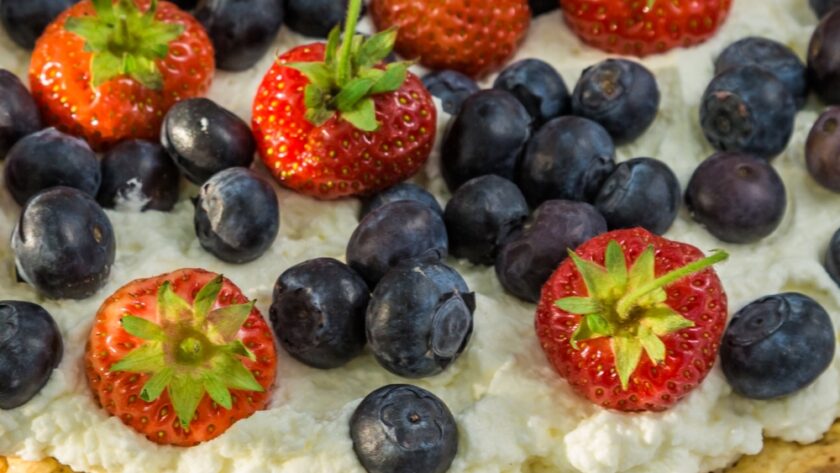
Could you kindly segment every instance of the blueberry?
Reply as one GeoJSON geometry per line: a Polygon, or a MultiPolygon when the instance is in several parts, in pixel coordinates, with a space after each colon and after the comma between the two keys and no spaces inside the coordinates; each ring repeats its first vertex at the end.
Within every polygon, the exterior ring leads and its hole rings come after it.
{"type": "Polygon", "coordinates": [[[202,2],[194,16],[204,25],[213,44],[215,52],[216,64],[219,69],[233,71],[243,71],[255,65],[265,54],[273,42],[283,23],[283,9],[282,0],[217,0],[209,2],[202,2]]]}
{"type": "Polygon", "coordinates": [[[438,214],[442,216],[443,212],[442,208],[433,195],[421,187],[415,184],[404,182],[379,193],[364,202],[362,206],[360,218],[364,218],[367,214],[390,203],[400,201],[415,201],[426,205],[438,214]]]}
{"type": "Polygon", "coordinates": [[[197,98],[182,101],[173,106],[165,116],[161,137],[162,143],[180,169],[189,180],[199,185],[218,172],[231,167],[249,167],[252,163],[256,147],[255,141],[249,127],[242,119],[208,99],[197,98]]]}
{"type": "Polygon", "coordinates": [[[405,261],[387,273],[373,291],[366,315],[366,326],[367,340],[376,359],[388,371],[407,378],[420,378],[440,373],[456,360],[465,349],[472,333],[475,298],[460,275],[453,269],[438,261],[405,261]]]}
{"type": "Polygon", "coordinates": [[[129,140],[118,144],[107,153],[101,161],[102,183],[97,198],[99,204],[106,208],[170,211],[178,200],[179,172],[172,160],[159,144],[140,140],[129,140]]]}
{"type": "Polygon", "coordinates": [[[0,159],[4,159],[11,147],[22,138],[41,129],[41,122],[37,105],[22,82],[13,73],[0,68],[0,159]]]}
{"type": "Polygon", "coordinates": [[[84,299],[92,295],[107,282],[114,261],[116,245],[113,228],[108,217],[92,197],[76,189],[67,187],[54,187],[38,194],[28,201],[23,210],[11,240],[18,276],[46,297],[54,299],[84,299]]]}
{"type": "Polygon", "coordinates": [[[840,6],[840,0],[809,0],[810,5],[812,9],[819,18],[823,17],[833,10],[840,6]]]}
{"type": "Polygon", "coordinates": [[[764,160],[750,155],[735,153],[718,153],[705,160],[695,171],[690,180],[685,196],[686,204],[694,219],[722,241],[733,243],[749,243],[757,241],[771,234],[778,226],[783,218],[787,202],[784,183],[772,166],[764,160]]]}
{"type": "Polygon", "coordinates": [[[279,206],[276,193],[268,182],[249,169],[236,167],[224,170],[213,176],[203,185],[195,202],[194,227],[201,246],[224,262],[241,264],[257,259],[274,243],[279,230],[279,206]]]}
{"type": "Polygon", "coordinates": [[[795,101],[785,85],[771,73],[759,66],[747,65],[726,69],[715,77],[708,86],[701,101],[700,120],[706,138],[717,150],[724,151],[745,152],[769,159],[779,154],[784,150],[792,135],[795,117],[797,110],[795,101]]]}
{"type": "Polygon", "coordinates": [[[719,74],[728,69],[743,65],[753,65],[763,68],[772,74],[786,86],[796,102],[797,107],[801,108],[807,99],[808,89],[806,67],[797,55],[787,46],[771,39],[759,37],[746,37],[728,46],[720,55],[715,62],[715,75],[719,74]]]}
{"type": "Polygon", "coordinates": [[[539,59],[525,59],[512,64],[502,71],[496,79],[493,88],[509,92],[521,101],[532,117],[534,126],[538,127],[559,116],[569,114],[571,105],[569,92],[563,79],[554,67],[539,59]]]}
{"type": "Polygon", "coordinates": [[[464,101],[470,96],[480,90],[476,82],[471,78],[459,72],[451,70],[442,70],[428,73],[422,79],[424,85],[432,95],[438,98],[442,101],[443,110],[450,115],[456,115],[459,111],[464,101]]]}
{"type": "Polygon", "coordinates": [[[364,321],[370,294],[368,287],[362,278],[345,264],[331,258],[318,258],[301,263],[286,270],[278,279],[275,285],[270,313],[271,322],[280,344],[294,358],[310,366],[325,369],[340,367],[361,353],[366,343],[364,321]]]}
{"type": "Polygon", "coordinates": [[[676,219],[680,204],[681,192],[679,181],[671,169],[665,164],[655,159],[647,158],[636,158],[619,164],[604,183],[595,200],[594,205],[606,220],[610,229],[642,227],[655,234],[664,234],[671,226],[676,219]]]}
{"type": "Polygon", "coordinates": [[[627,143],[642,135],[654,121],[659,107],[660,93],[655,77],[648,69],[636,62],[623,59],[608,59],[584,70],[572,94],[571,105],[574,114],[597,122],[607,130],[617,144],[627,143]]]}
{"type": "Polygon", "coordinates": [[[503,178],[493,175],[487,175],[470,180],[458,189],[447,204],[444,216],[450,243],[450,252],[453,256],[466,259],[477,264],[491,265],[500,249],[522,225],[529,215],[529,207],[524,197],[515,184],[503,178]]]}
{"type": "Polygon", "coordinates": [[[27,403],[46,385],[54,369],[58,367],[63,355],[63,343],[61,334],[52,316],[40,306],[29,302],[19,301],[0,301],[0,409],[14,409],[27,403]]]}
{"type": "Polygon", "coordinates": [[[829,104],[840,104],[840,90],[837,86],[840,81],[840,9],[833,9],[820,21],[811,38],[808,50],[808,61],[807,61],[810,84],[812,88],[823,101],[829,104]]]}
{"type": "Polygon", "coordinates": [[[95,154],[83,140],[65,134],[52,127],[29,135],[17,142],[8,153],[4,170],[5,185],[19,205],[23,205],[30,198],[41,191],[56,186],[64,186],[76,188],[91,196],[96,196],[101,183],[101,173],[100,166],[95,154]]]}
{"type": "Polygon", "coordinates": [[[829,107],[820,116],[812,127],[806,142],[805,153],[807,167],[810,174],[820,185],[835,192],[840,192],[840,130],[838,126],[840,122],[840,107],[829,107]]]}
{"type": "Polygon", "coordinates": [[[820,376],[830,365],[835,353],[835,333],[831,320],[823,307],[810,297],[797,293],[784,293],[764,297],[749,304],[734,315],[723,337],[720,353],[723,372],[734,391],[747,398],[766,400],[790,395],[808,386],[820,376]]]}
{"type": "MultiPolygon", "coordinates": [[[[308,37],[326,38],[332,29],[343,22],[348,8],[348,0],[285,0],[286,22],[287,26],[296,32],[308,37]]],[[[365,14],[365,8],[363,3],[361,15],[365,14]]]]}
{"type": "Polygon", "coordinates": [[[405,260],[419,257],[437,259],[445,258],[449,249],[446,228],[441,216],[424,204],[412,201],[397,201],[376,209],[363,218],[349,240],[346,252],[346,262],[362,276],[370,287],[374,287],[390,268],[405,260]]]}
{"type": "Polygon", "coordinates": [[[525,227],[522,233],[503,247],[496,258],[495,269],[499,281],[508,292],[521,299],[530,302],[535,302],[539,300],[542,287],[554,271],[566,259],[569,249],[573,250],[590,239],[607,231],[607,223],[594,207],[587,203],[557,200],[548,200],[538,207],[531,220],[525,227]]]}
{"type": "Polygon", "coordinates": [[[519,171],[517,183],[531,206],[536,207],[546,200],[559,199],[590,202],[595,198],[603,183],[615,168],[615,149],[612,139],[605,129],[595,122],[584,118],[568,116],[555,119],[543,126],[529,143],[519,171]]]}
{"type": "Polygon", "coordinates": [[[828,273],[836,283],[840,286],[840,228],[833,236],[827,249],[824,261],[825,267],[828,273]]]}
{"type": "Polygon", "coordinates": [[[450,190],[454,192],[460,185],[473,178],[488,174],[494,174],[512,180],[522,154],[530,137],[531,118],[524,106],[513,95],[504,91],[491,89],[477,92],[465,100],[460,111],[453,119],[443,139],[441,155],[441,172],[450,190]]]}
{"type": "Polygon", "coordinates": [[[180,8],[184,10],[189,11],[193,10],[198,4],[199,0],[169,0],[180,8]]]}
{"type": "Polygon", "coordinates": [[[444,402],[431,393],[421,388],[409,385],[388,385],[371,393],[360,403],[350,420],[350,431],[354,450],[360,462],[368,473],[444,473],[450,468],[458,449],[458,430],[454,417],[444,402]]]}
{"type": "Polygon", "coordinates": [[[5,0],[0,3],[0,19],[12,40],[20,46],[26,49],[32,49],[38,39],[49,24],[63,11],[80,0],[5,0]]]}
{"type": "Polygon", "coordinates": [[[529,3],[532,14],[535,17],[549,12],[555,10],[559,8],[559,0],[529,0],[529,3]]]}

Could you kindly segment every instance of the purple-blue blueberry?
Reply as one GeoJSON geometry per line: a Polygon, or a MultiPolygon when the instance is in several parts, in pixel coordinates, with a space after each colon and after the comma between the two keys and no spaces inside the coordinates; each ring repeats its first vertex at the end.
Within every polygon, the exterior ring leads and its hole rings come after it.
{"type": "Polygon", "coordinates": [[[233,71],[243,71],[255,65],[265,54],[275,39],[283,23],[283,6],[281,0],[215,0],[210,2],[201,2],[194,15],[204,26],[214,46],[216,64],[219,69],[233,71]]]}
{"type": "Polygon", "coordinates": [[[549,121],[562,115],[569,114],[571,107],[569,91],[562,77],[553,66],[539,59],[529,58],[513,63],[503,70],[496,79],[493,86],[495,89],[504,90],[512,94],[525,106],[532,118],[534,127],[539,127],[549,121]]]}
{"type": "Polygon", "coordinates": [[[822,101],[828,104],[835,105],[840,104],[840,88],[836,86],[840,81],[840,9],[834,8],[829,11],[822,19],[816,28],[811,38],[808,49],[808,58],[807,62],[810,85],[822,101]]]}
{"type": "Polygon", "coordinates": [[[478,84],[471,78],[459,72],[451,70],[440,70],[431,72],[423,76],[422,80],[424,85],[432,95],[438,98],[442,101],[443,110],[450,115],[457,115],[463,103],[468,97],[480,90],[478,84]]]}
{"type": "Polygon", "coordinates": [[[429,192],[423,188],[413,183],[405,182],[396,185],[385,190],[364,201],[362,205],[360,219],[364,217],[371,212],[388,204],[399,201],[415,201],[426,205],[440,215],[443,215],[443,210],[435,197],[429,192]]]}
{"type": "MultiPolygon", "coordinates": [[[[349,0],[275,0],[283,1],[285,10],[285,23],[292,30],[304,36],[318,38],[326,38],[332,29],[343,23],[348,7],[349,0]]],[[[363,3],[361,16],[365,14],[365,8],[363,3]]]]}
{"type": "Polygon", "coordinates": [[[27,135],[34,133],[42,128],[40,116],[36,103],[26,88],[17,76],[6,70],[0,68],[0,160],[4,159],[8,152],[14,144],[27,135]]]}
{"type": "Polygon", "coordinates": [[[14,42],[23,48],[31,50],[47,26],[63,11],[80,0],[5,0],[0,3],[0,19],[7,32],[14,42]]]}
{"type": "Polygon", "coordinates": [[[120,143],[107,152],[101,162],[102,181],[97,197],[98,202],[105,208],[132,209],[144,211],[149,210],[168,211],[172,209],[178,198],[180,171],[160,144],[141,140],[128,140],[120,143]]]}

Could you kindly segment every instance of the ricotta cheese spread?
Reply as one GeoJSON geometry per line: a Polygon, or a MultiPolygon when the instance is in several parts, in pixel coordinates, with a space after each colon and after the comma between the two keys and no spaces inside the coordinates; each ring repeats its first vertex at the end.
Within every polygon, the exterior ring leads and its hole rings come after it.
{"type": "MultiPolygon", "coordinates": [[[[107,211],[116,232],[117,256],[108,285],[91,298],[80,301],[43,299],[31,287],[15,281],[9,238],[21,211],[4,188],[0,193],[0,298],[38,302],[55,317],[65,338],[64,359],[43,391],[22,408],[0,412],[0,453],[31,459],[53,456],[78,471],[115,473],[176,472],[180,473],[363,472],[353,452],[348,427],[350,415],[363,397],[383,385],[407,381],[388,373],[367,353],[340,369],[322,371],[303,366],[279,349],[277,386],[269,408],[237,423],[221,437],[192,448],[157,446],[96,407],[85,381],[82,363],[85,342],[101,300],[127,282],[185,267],[199,267],[225,274],[243,289],[267,317],[274,281],[287,267],[316,256],[343,258],[347,241],[358,222],[359,201],[320,202],[277,187],[281,209],[281,232],[271,249],[257,261],[241,266],[225,264],[200,248],[193,229],[192,187],[184,186],[181,200],[171,213],[107,211]]],[[[460,433],[459,451],[451,472],[703,473],[725,467],[740,456],[760,451],[764,436],[805,443],[818,440],[837,417],[840,404],[840,364],[836,362],[811,386],[788,398],[772,401],[750,401],[733,394],[718,366],[693,393],[668,412],[629,415],[604,410],[575,395],[547,363],[533,330],[534,307],[505,294],[492,269],[450,259],[477,295],[475,331],[470,347],[456,363],[439,376],[411,382],[439,395],[455,414],[460,433]]],[[[709,250],[724,247],[732,257],[717,269],[729,296],[730,314],[762,295],[794,290],[804,292],[822,303],[840,328],[840,290],[820,264],[829,239],[839,225],[840,196],[820,188],[809,176],[804,165],[804,142],[821,106],[814,99],[797,117],[795,133],[786,152],[772,162],[786,183],[789,203],[783,225],[760,243],[741,246],[723,244],[691,220],[684,209],[667,236],[709,250]]],[[[661,110],[652,127],[639,140],[618,149],[619,161],[646,155],[665,161],[685,184],[699,163],[713,152],[698,125],[698,103],[713,72],[713,58],[728,44],[747,35],[765,35],[788,45],[803,57],[817,19],[803,0],[737,0],[723,29],[706,44],[642,60],[655,73],[662,93],[661,110]]],[[[580,43],[564,24],[559,11],[536,19],[517,58],[540,57],[557,67],[571,89],[584,68],[607,56],[580,43]]],[[[275,54],[268,54],[254,69],[240,73],[217,73],[209,97],[249,121],[252,98],[275,54]]],[[[27,78],[28,54],[0,35],[0,66],[27,78]]],[[[444,203],[449,196],[439,172],[437,151],[417,179],[444,203]]],[[[278,52],[309,41],[284,28],[273,49],[278,52]]],[[[441,111],[439,142],[449,117],[441,111]]]]}

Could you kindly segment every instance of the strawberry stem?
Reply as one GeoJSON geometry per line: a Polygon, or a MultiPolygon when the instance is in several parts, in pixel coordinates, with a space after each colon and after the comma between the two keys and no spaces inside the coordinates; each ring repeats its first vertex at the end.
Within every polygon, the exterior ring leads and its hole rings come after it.
{"type": "Polygon", "coordinates": [[[342,45],[339,54],[339,61],[337,73],[337,82],[340,87],[346,85],[349,81],[352,73],[351,69],[352,47],[353,39],[356,33],[356,28],[361,11],[361,0],[350,0],[345,25],[344,35],[342,45]]]}

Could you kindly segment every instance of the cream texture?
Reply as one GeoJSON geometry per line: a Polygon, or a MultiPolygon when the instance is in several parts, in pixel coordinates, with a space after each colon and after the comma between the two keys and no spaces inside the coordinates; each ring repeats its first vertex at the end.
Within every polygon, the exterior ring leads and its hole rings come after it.
{"type": "MultiPolygon", "coordinates": [[[[57,320],[67,344],[64,359],[44,390],[28,404],[15,410],[0,412],[0,453],[34,459],[52,455],[79,471],[119,473],[162,471],[185,473],[362,472],[351,447],[348,419],[361,398],[381,385],[407,381],[389,374],[367,352],[344,368],[323,372],[305,367],[280,350],[277,386],[269,409],[240,422],[216,440],[188,449],[156,446],[95,406],[83,377],[82,360],[85,342],[96,310],[107,295],[129,281],[186,267],[200,267],[223,273],[239,285],[266,316],[275,279],[285,268],[310,258],[325,256],[343,259],[346,244],[357,223],[357,200],[323,203],[278,188],[282,216],[280,236],[263,257],[243,266],[226,265],[202,250],[194,234],[192,205],[188,199],[197,189],[187,185],[173,213],[109,211],[118,242],[117,258],[107,287],[84,301],[48,301],[15,280],[8,240],[20,211],[5,189],[0,190],[0,299],[20,299],[41,303],[57,320]]],[[[765,435],[803,443],[817,441],[838,415],[840,403],[840,365],[836,361],[812,386],[789,398],[768,402],[751,402],[733,395],[717,365],[702,386],[667,413],[626,415],[601,409],[575,396],[544,359],[533,330],[533,307],[504,294],[492,269],[451,261],[478,295],[474,337],[466,353],[442,375],[414,382],[443,398],[455,414],[460,432],[460,448],[451,472],[703,473],[725,467],[741,455],[759,452],[765,435]]],[[[787,151],[772,162],[787,185],[789,204],[784,222],[776,233],[755,245],[724,245],[690,220],[684,209],[668,236],[706,249],[725,248],[732,257],[718,268],[730,300],[730,314],[762,295],[791,290],[806,292],[823,304],[840,327],[840,291],[820,265],[828,240],[839,225],[840,196],[824,191],[808,176],[804,164],[804,141],[821,105],[813,102],[797,116],[796,131],[787,151]]],[[[684,186],[696,166],[712,152],[703,137],[697,118],[700,97],[713,72],[712,59],[730,42],[750,34],[770,36],[787,44],[803,57],[816,20],[804,0],[735,0],[733,12],[721,32],[705,45],[644,60],[655,73],[663,95],[660,113],[651,129],[637,141],[619,149],[619,160],[651,155],[670,164],[684,186]]],[[[571,89],[583,69],[607,56],[579,43],[556,12],[537,19],[517,57],[539,57],[557,66],[571,89]]],[[[252,98],[273,57],[269,54],[249,72],[218,74],[209,96],[248,120],[252,98]]],[[[0,33],[0,66],[25,77],[29,56],[0,33]]],[[[435,154],[416,180],[431,189],[443,203],[448,198],[435,154]]],[[[306,40],[284,29],[273,50],[281,51],[306,40]]],[[[449,118],[441,113],[440,134],[449,118]]]]}

